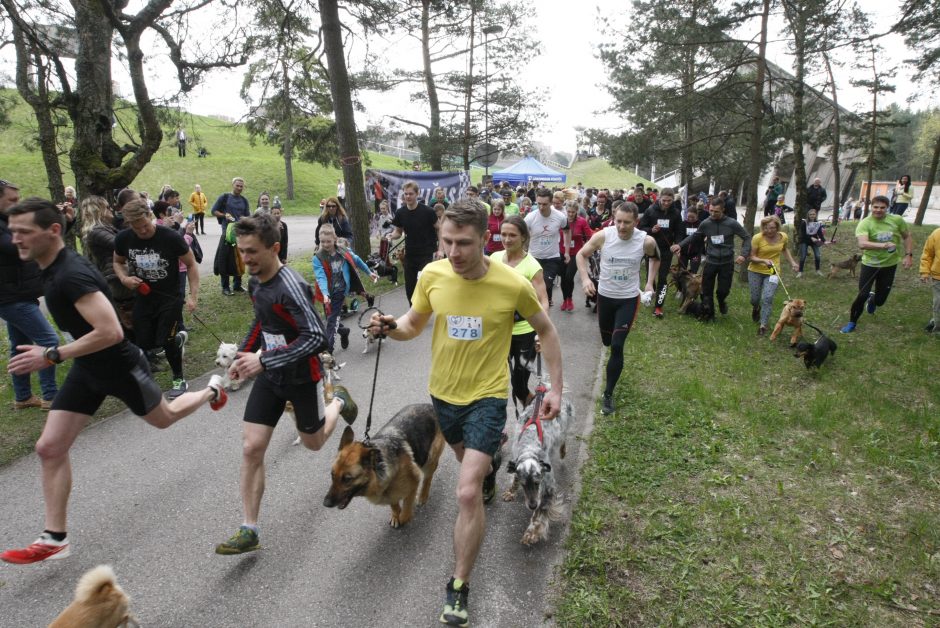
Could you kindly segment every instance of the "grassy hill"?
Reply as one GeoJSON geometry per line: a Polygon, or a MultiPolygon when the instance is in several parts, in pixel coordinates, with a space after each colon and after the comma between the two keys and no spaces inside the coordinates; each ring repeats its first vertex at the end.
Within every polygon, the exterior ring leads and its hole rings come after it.
{"type": "MultiPolygon", "coordinates": [[[[263,190],[280,197],[288,214],[306,213],[319,207],[319,200],[335,193],[337,180],[341,175],[338,167],[330,168],[294,160],[295,201],[287,202],[284,194],[285,180],[283,160],[276,147],[260,143],[252,147],[243,126],[212,117],[191,116],[186,127],[189,143],[188,157],[179,159],[174,141],[165,139],[161,147],[133,184],[135,189],[158,193],[164,184],[170,184],[187,198],[195,183],[200,185],[211,201],[223,192],[230,191],[230,180],[238,175],[246,179],[246,195],[253,203],[263,190]],[[205,147],[211,155],[203,160],[195,156],[197,147],[205,147]]],[[[31,109],[17,97],[18,104],[11,113],[13,125],[0,132],[0,144],[5,148],[0,155],[0,177],[17,183],[25,195],[48,195],[46,175],[35,137],[35,127],[31,109]]],[[[399,169],[403,167],[396,158],[378,154],[368,154],[369,166],[386,169],[399,169]]],[[[67,154],[61,157],[66,185],[73,184],[74,180],[68,167],[67,154]]]]}
{"type": "Polygon", "coordinates": [[[652,182],[629,171],[616,168],[610,165],[606,160],[600,159],[578,160],[566,173],[569,185],[576,185],[580,180],[585,186],[603,188],[629,188],[634,186],[638,183],[643,183],[646,187],[655,186],[652,182]]]}
{"type": "MultiPolygon", "coordinates": [[[[182,193],[185,201],[195,184],[199,183],[211,201],[224,192],[230,191],[230,180],[238,175],[246,179],[246,195],[253,202],[263,190],[281,197],[287,214],[307,213],[318,208],[320,199],[335,194],[336,181],[341,175],[339,168],[294,161],[295,201],[287,202],[284,194],[285,180],[283,160],[276,147],[261,143],[251,146],[245,127],[222,119],[192,115],[186,127],[190,147],[186,158],[179,158],[173,139],[165,139],[161,147],[133,184],[134,188],[157,194],[164,184],[169,184],[182,193]],[[201,159],[195,156],[198,147],[205,147],[210,153],[209,158],[201,159]]],[[[1,90],[6,94],[12,94],[18,103],[11,113],[12,126],[0,131],[0,144],[5,148],[0,155],[0,177],[18,183],[24,195],[48,195],[46,175],[38,145],[32,111],[13,90],[1,90]]],[[[615,169],[603,159],[578,161],[567,173],[569,185],[573,185],[580,181],[591,187],[631,187],[639,181],[649,186],[649,181],[624,170],[615,169]]],[[[376,153],[367,153],[367,167],[398,170],[408,167],[396,158],[376,153]]],[[[74,183],[68,164],[67,154],[61,158],[66,186],[74,183]]],[[[123,115],[125,125],[134,126],[130,115],[123,115]]],[[[482,171],[474,170],[473,179],[482,178],[482,171]]]]}

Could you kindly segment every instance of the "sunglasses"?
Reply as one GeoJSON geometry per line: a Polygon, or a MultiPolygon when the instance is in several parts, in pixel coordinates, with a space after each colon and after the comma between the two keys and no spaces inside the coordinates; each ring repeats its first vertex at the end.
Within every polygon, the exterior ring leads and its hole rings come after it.
{"type": "Polygon", "coordinates": [[[329,208],[338,208],[338,205],[334,204],[328,204],[324,207],[329,208]]]}

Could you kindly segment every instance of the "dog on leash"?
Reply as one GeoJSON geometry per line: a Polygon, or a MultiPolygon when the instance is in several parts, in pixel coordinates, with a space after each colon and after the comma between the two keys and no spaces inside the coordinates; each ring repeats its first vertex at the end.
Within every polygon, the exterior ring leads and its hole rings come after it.
{"type": "Polygon", "coordinates": [[[699,298],[702,292],[702,276],[691,272],[687,269],[675,265],[670,268],[670,277],[671,281],[677,288],[682,300],[679,310],[680,313],[685,313],[691,304],[699,298]]]}
{"type": "Polygon", "coordinates": [[[848,259],[838,262],[831,263],[828,278],[831,279],[836,276],[838,269],[842,269],[849,270],[851,276],[856,277],[856,268],[861,259],[860,254],[854,254],[848,259]]]}
{"type": "Polygon", "coordinates": [[[801,342],[796,345],[795,357],[802,357],[806,368],[809,369],[814,367],[818,369],[830,354],[834,355],[837,349],[837,344],[823,333],[820,329],[809,323],[804,323],[808,326],[817,331],[820,335],[816,342],[812,344],[805,342],[801,342]]]}
{"type": "Polygon", "coordinates": [[[243,382],[237,379],[231,379],[229,373],[229,369],[237,357],[238,345],[229,343],[221,343],[217,351],[215,364],[223,369],[223,386],[232,391],[237,391],[241,386],[243,382]]]}
{"type": "Polygon", "coordinates": [[[363,496],[374,504],[391,506],[389,525],[396,529],[408,523],[413,517],[415,505],[424,505],[428,499],[431,483],[446,444],[432,404],[414,404],[403,408],[367,442],[355,441],[352,427],[346,426],[331,471],[331,486],[323,501],[324,507],[344,509],[355,496],[363,496]]]}
{"type": "Polygon", "coordinates": [[[528,526],[521,539],[521,544],[532,545],[548,538],[550,521],[560,519],[561,511],[553,468],[566,455],[565,437],[569,426],[573,419],[573,407],[569,399],[563,395],[560,412],[553,420],[541,422],[542,434],[540,440],[538,426],[530,420],[533,415],[535,401],[529,404],[518,418],[520,433],[513,444],[511,460],[507,463],[507,471],[514,474],[512,486],[503,493],[503,501],[513,501],[521,485],[526,505],[533,512],[528,526]]]}
{"type": "Polygon", "coordinates": [[[793,299],[786,302],[779,318],[770,336],[770,340],[773,341],[780,335],[785,325],[791,325],[794,329],[790,339],[790,346],[795,347],[802,334],[803,317],[806,309],[806,301],[802,299],[793,299]]]}
{"type": "Polygon", "coordinates": [[[107,565],[101,565],[86,572],[79,580],[72,603],[50,624],[48,628],[118,628],[139,627],[139,623],[129,609],[130,599],[117,583],[113,569],[107,565]]]}

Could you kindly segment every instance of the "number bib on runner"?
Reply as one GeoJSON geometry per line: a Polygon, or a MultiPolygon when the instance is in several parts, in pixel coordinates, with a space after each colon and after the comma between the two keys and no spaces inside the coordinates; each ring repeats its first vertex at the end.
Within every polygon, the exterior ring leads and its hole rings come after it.
{"type": "Polygon", "coordinates": [[[724,242],[724,235],[722,234],[718,234],[716,235],[712,235],[710,239],[713,244],[718,245],[723,244],[724,242]]]}
{"type": "Polygon", "coordinates": [[[288,346],[284,335],[278,334],[271,334],[266,332],[262,332],[267,350],[273,350],[281,347],[288,346]]]}
{"type": "Polygon", "coordinates": [[[473,341],[482,339],[483,333],[483,322],[482,317],[466,316],[448,316],[447,321],[448,335],[451,339],[473,341]]]}
{"type": "Polygon", "coordinates": [[[658,226],[662,229],[668,229],[670,225],[670,221],[667,219],[658,219],[657,222],[658,226]]]}
{"type": "Polygon", "coordinates": [[[628,269],[624,267],[616,267],[611,269],[611,279],[614,281],[624,281],[624,282],[628,280],[628,269]]]}

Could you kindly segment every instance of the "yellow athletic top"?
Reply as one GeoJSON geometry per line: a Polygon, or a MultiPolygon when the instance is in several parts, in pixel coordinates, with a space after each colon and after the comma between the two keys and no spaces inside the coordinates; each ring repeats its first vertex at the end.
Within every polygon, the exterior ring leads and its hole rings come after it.
{"type": "Polygon", "coordinates": [[[532,284],[513,269],[503,264],[490,262],[486,274],[479,279],[467,280],[456,274],[447,259],[426,264],[418,281],[412,300],[412,307],[417,313],[436,313],[432,338],[432,356],[429,391],[432,396],[455,405],[466,405],[486,397],[507,398],[509,387],[508,356],[515,312],[527,319],[542,310],[532,284]]]}
{"type": "MultiPolygon", "coordinates": [[[[765,239],[762,233],[758,232],[752,238],[752,254],[760,258],[772,260],[778,271],[780,270],[780,260],[781,254],[787,246],[788,238],[787,234],[781,232],[777,242],[772,244],[765,239]]],[[[748,268],[749,271],[768,275],[773,274],[773,270],[764,264],[759,262],[750,262],[748,268]]]]}

